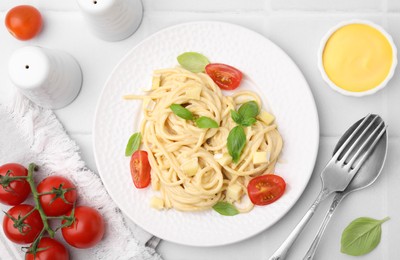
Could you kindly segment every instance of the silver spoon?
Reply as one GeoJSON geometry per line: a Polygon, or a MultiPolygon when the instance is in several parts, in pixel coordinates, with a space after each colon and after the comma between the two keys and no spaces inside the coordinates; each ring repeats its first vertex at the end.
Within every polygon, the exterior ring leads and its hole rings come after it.
{"type": "MultiPolygon", "coordinates": [[[[386,157],[387,151],[388,135],[386,130],[372,154],[365,162],[348,186],[343,192],[338,192],[337,191],[330,208],[327,213],[314,240],[305,256],[302,260],[309,260],[313,259],[320,241],[327,226],[335,210],[342,200],[350,193],[354,191],[360,190],[369,186],[377,179],[382,171],[386,157]]],[[[350,133],[355,129],[351,129],[358,126],[361,122],[361,119],[353,126],[347,131],[350,133]]],[[[343,140],[341,139],[335,148],[334,153],[339,149],[343,140]]],[[[387,127],[385,124],[384,129],[387,127]]],[[[381,117],[379,121],[382,121],[381,117]]],[[[346,131],[345,135],[348,133],[346,131]]]]}

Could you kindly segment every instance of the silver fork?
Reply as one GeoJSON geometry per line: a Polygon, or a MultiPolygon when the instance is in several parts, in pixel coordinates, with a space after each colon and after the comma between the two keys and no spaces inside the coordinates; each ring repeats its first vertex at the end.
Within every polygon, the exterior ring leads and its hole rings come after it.
{"type": "Polygon", "coordinates": [[[333,156],[324,169],[321,174],[322,187],[320,192],[316,199],[304,216],[287,238],[269,259],[270,260],[283,260],[296,239],[314,214],[320,202],[326,199],[331,193],[339,191],[343,191],[348,185],[375,146],[376,142],[370,143],[373,134],[377,129],[373,130],[371,134],[367,135],[367,133],[379,116],[375,115],[373,116],[369,114],[362,121],[355,130],[350,133],[347,131],[341,138],[346,138],[342,145],[333,156]]]}

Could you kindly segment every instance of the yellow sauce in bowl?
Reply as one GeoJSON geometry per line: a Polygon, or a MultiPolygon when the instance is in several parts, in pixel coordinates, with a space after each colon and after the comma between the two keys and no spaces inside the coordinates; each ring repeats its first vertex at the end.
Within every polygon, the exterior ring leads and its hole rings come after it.
{"type": "Polygon", "coordinates": [[[327,40],[322,54],[322,64],[325,72],[330,80],[338,87],[351,92],[364,92],[375,88],[382,84],[391,72],[394,59],[394,55],[392,46],[387,37],[379,30],[367,24],[357,23],[345,25],[337,29],[327,40]]]}

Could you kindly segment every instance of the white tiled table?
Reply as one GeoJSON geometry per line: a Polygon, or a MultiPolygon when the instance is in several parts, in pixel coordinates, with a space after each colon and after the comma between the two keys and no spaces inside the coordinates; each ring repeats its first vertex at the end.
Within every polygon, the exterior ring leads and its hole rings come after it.
{"type": "MultiPolygon", "coordinates": [[[[316,57],[320,39],[329,28],[340,21],[355,18],[368,19],[384,27],[394,38],[395,43],[400,47],[400,0],[202,0],[144,0],[145,8],[144,19],[138,31],[132,37],[120,42],[105,42],[98,39],[89,32],[74,0],[0,0],[0,102],[6,102],[14,91],[7,74],[7,63],[12,51],[27,44],[62,49],[74,55],[81,65],[84,76],[83,88],[77,99],[66,108],[55,112],[71,136],[80,145],[82,154],[89,167],[96,171],[93,155],[92,140],[92,126],[96,103],[104,83],[114,66],[131,48],[151,34],[165,27],[184,22],[202,20],[214,20],[230,22],[241,25],[265,35],[288,53],[301,69],[309,83],[317,104],[319,114],[321,134],[319,155],[314,173],[305,192],[290,212],[271,228],[254,237],[239,243],[222,247],[202,248],[182,246],[164,241],[159,245],[158,250],[166,260],[193,259],[267,259],[287,236],[303,215],[315,198],[320,188],[319,174],[341,133],[357,119],[370,112],[378,113],[386,120],[390,128],[389,154],[383,174],[373,186],[353,194],[346,199],[337,211],[328,227],[317,254],[317,259],[331,260],[342,259],[356,259],[340,253],[340,238],[342,230],[353,219],[362,216],[367,216],[380,219],[390,215],[391,220],[384,224],[381,244],[371,253],[358,259],[400,259],[400,206],[398,202],[400,195],[400,178],[398,174],[400,167],[400,144],[399,140],[400,126],[400,84],[399,67],[389,86],[382,91],[372,96],[361,98],[346,97],[334,92],[324,84],[317,69],[316,57]],[[10,36],[3,25],[6,9],[21,3],[32,4],[40,8],[44,16],[45,26],[39,37],[28,42],[20,42],[10,36]]],[[[288,259],[301,259],[308,247],[330,202],[322,204],[308,227],[294,246],[288,259]]]]}

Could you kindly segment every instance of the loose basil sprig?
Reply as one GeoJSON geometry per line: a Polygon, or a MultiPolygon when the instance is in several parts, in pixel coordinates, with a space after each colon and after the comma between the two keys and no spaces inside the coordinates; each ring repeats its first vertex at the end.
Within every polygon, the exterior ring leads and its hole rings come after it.
{"type": "Polygon", "coordinates": [[[350,255],[354,256],[358,256],[366,254],[370,252],[377,247],[380,242],[381,238],[381,225],[385,222],[391,218],[387,217],[381,220],[378,220],[366,217],[362,217],[356,219],[349,224],[344,230],[342,234],[341,241],[341,252],[350,255]]]}
{"type": "Polygon", "coordinates": [[[221,202],[217,202],[212,208],[220,214],[226,216],[233,216],[239,214],[239,211],[231,204],[227,202],[225,202],[219,201],[221,202]]]}
{"type": "Polygon", "coordinates": [[[238,162],[243,149],[246,143],[246,136],[243,127],[247,127],[253,125],[257,121],[255,117],[259,114],[259,107],[255,101],[250,101],[240,105],[242,106],[237,110],[239,111],[231,110],[231,116],[232,120],[238,124],[238,125],[231,130],[228,136],[227,141],[227,145],[228,151],[232,158],[233,162],[237,163],[238,162]]]}
{"type": "Polygon", "coordinates": [[[209,62],[207,58],[203,55],[199,53],[195,52],[185,52],[177,57],[178,63],[184,68],[192,72],[196,73],[205,71],[205,66],[210,63],[209,62]]]}
{"type": "Polygon", "coordinates": [[[141,142],[142,137],[140,132],[136,132],[138,133],[134,133],[130,138],[127,144],[125,151],[125,156],[131,156],[135,151],[139,149],[141,142]]]}
{"type": "Polygon", "coordinates": [[[209,117],[203,116],[196,118],[190,111],[179,104],[171,104],[170,108],[174,114],[186,120],[190,120],[194,121],[197,127],[202,128],[218,128],[219,126],[217,122],[209,117]]]}

